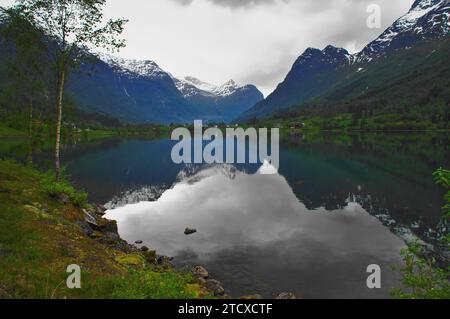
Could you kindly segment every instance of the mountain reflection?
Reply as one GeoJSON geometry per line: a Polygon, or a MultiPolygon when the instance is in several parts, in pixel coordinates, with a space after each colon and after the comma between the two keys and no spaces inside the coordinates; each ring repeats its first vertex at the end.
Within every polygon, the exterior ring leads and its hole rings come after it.
{"type": "Polygon", "coordinates": [[[303,297],[331,297],[335,295],[350,297],[387,297],[387,289],[372,292],[365,285],[365,270],[367,265],[375,263],[384,266],[386,287],[394,287],[396,278],[389,270],[389,266],[399,262],[399,251],[404,244],[376,219],[368,214],[358,203],[350,202],[342,209],[329,211],[324,208],[310,210],[297,198],[284,177],[278,174],[271,175],[249,174],[235,170],[232,166],[220,165],[201,170],[181,180],[154,202],[142,202],[110,210],[107,217],[118,221],[120,235],[131,242],[142,240],[148,245],[162,253],[175,257],[175,262],[179,265],[203,264],[235,294],[243,294],[258,291],[267,297],[284,290],[292,291],[303,297]],[[187,226],[195,227],[199,232],[191,236],[186,236],[182,233],[187,226]]]}

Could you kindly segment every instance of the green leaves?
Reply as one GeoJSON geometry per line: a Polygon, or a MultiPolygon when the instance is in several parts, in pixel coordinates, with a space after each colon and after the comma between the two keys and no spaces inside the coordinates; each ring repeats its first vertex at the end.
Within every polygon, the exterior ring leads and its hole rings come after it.
{"type": "Polygon", "coordinates": [[[434,174],[433,172],[434,179],[437,184],[442,186],[446,188],[450,188],[450,170],[439,168],[434,174]]]}
{"type": "Polygon", "coordinates": [[[47,46],[53,54],[54,62],[60,67],[67,67],[76,66],[78,60],[84,57],[89,49],[101,47],[113,51],[124,47],[125,41],[117,37],[123,32],[124,24],[128,21],[124,19],[114,19],[104,22],[103,8],[106,2],[105,0],[21,0],[21,11],[26,18],[37,28],[41,30],[51,41],[47,46]]]}
{"type": "Polygon", "coordinates": [[[436,267],[434,259],[426,259],[418,256],[422,256],[424,252],[423,246],[417,241],[401,251],[401,255],[404,262],[403,266],[398,268],[402,276],[403,289],[394,289],[391,291],[391,295],[396,298],[405,299],[446,299],[450,298],[450,285],[448,281],[448,270],[444,270],[436,267]]]}
{"type": "Polygon", "coordinates": [[[450,170],[445,169],[443,168],[439,168],[433,175],[436,184],[448,189],[447,193],[444,195],[444,199],[445,203],[443,207],[444,214],[444,218],[448,219],[449,217],[450,219],[450,170]]]}
{"type": "MultiPolygon", "coordinates": [[[[402,276],[403,289],[393,289],[391,293],[393,297],[405,299],[446,299],[450,298],[450,284],[449,280],[450,274],[450,268],[444,269],[438,267],[434,258],[424,258],[425,253],[423,245],[416,241],[401,251],[401,255],[404,262],[404,266],[398,268],[402,276]]],[[[433,175],[436,184],[440,185],[446,188],[450,188],[450,170],[439,168],[433,175]]],[[[450,190],[444,197],[445,203],[444,208],[444,218],[450,218],[450,190]]],[[[448,247],[450,240],[450,234],[443,235],[440,241],[444,247],[448,247]]]]}

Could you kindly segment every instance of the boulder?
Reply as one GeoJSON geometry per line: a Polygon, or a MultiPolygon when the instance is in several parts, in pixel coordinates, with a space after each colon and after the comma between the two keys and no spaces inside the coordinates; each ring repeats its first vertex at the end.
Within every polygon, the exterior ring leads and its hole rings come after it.
{"type": "Polygon", "coordinates": [[[152,264],[156,264],[157,262],[157,258],[156,251],[152,250],[147,251],[143,252],[143,256],[144,256],[148,263],[152,264]]]}
{"type": "Polygon", "coordinates": [[[142,240],[139,240],[135,241],[135,244],[141,244],[144,242],[142,240]]]}
{"type": "Polygon", "coordinates": [[[204,267],[200,266],[195,266],[192,271],[195,276],[199,278],[207,279],[209,277],[209,273],[208,272],[204,267]]]}
{"type": "Polygon", "coordinates": [[[107,209],[102,205],[96,205],[95,208],[95,213],[100,216],[104,216],[107,209]]]}
{"type": "Polygon", "coordinates": [[[283,292],[279,294],[276,298],[277,299],[297,299],[297,297],[292,293],[287,292],[283,292]]]}
{"type": "Polygon", "coordinates": [[[84,218],[85,220],[91,227],[98,228],[99,225],[98,224],[97,218],[89,211],[85,209],[82,209],[82,210],[84,214],[84,218]]]}
{"type": "Polygon", "coordinates": [[[225,291],[221,283],[218,281],[214,279],[208,279],[206,282],[205,286],[211,291],[213,292],[214,296],[223,296],[225,293],[225,291]]]}
{"type": "Polygon", "coordinates": [[[197,232],[198,231],[194,228],[187,227],[184,232],[185,235],[189,235],[193,234],[197,232]]]}
{"type": "Polygon", "coordinates": [[[157,259],[157,264],[162,267],[165,268],[172,268],[173,266],[169,257],[165,256],[159,256],[157,259]]]}

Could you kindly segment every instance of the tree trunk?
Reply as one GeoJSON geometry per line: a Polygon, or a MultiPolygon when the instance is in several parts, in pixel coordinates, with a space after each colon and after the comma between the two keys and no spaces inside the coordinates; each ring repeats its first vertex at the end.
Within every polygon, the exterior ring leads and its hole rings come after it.
{"type": "Polygon", "coordinates": [[[58,76],[58,82],[56,100],[56,116],[57,114],[56,123],[56,133],[55,156],[55,161],[56,181],[59,181],[61,176],[60,153],[61,130],[62,122],[62,103],[63,95],[65,80],[65,71],[63,67],[62,67],[60,72],[58,76]]]}
{"type": "Polygon", "coordinates": [[[33,133],[33,98],[31,95],[29,98],[29,137],[31,140],[33,133]]]}
{"type": "Polygon", "coordinates": [[[29,137],[28,141],[29,145],[28,156],[27,160],[29,166],[33,164],[33,117],[33,98],[34,97],[30,96],[29,101],[29,117],[28,122],[29,120],[29,133],[28,131],[29,137]]]}

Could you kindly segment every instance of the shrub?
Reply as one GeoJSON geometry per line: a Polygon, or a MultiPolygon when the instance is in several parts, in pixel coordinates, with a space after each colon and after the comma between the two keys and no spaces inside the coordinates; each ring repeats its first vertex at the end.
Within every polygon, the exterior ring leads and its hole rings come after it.
{"type": "Polygon", "coordinates": [[[450,287],[448,279],[449,275],[449,270],[441,269],[435,266],[435,260],[431,259],[427,260],[419,256],[423,255],[423,246],[417,242],[416,242],[401,251],[402,258],[404,262],[404,266],[399,268],[402,275],[402,282],[404,287],[401,289],[398,288],[391,291],[392,297],[403,299],[450,299],[450,287]]]}
{"type": "MultiPolygon", "coordinates": [[[[442,269],[436,266],[436,262],[434,258],[425,259],[419,256],[424,256],[424,247],[416,241],[401,251],[401,255],[404,262],[404,266],[399,268],[402,275],[403,288],[393,289],[391,293],[393,297],[399,298],[418,299],[450,299],[450,286],[449,282],[450,274],[450,266],[446,269],[442,269]]],[[[444,212],[444,220],[450,217],[450,171],[446,169],[440,168],[433,174],[435,182],[448,190],[447,194],[444,196],[445,204],[443,208],[444,212]]],[[[444,247],[448,247],[450,240],[449,234],[447,232],[440,241],[444,247]]]]}
{"type": "Polygon", "coordinates": [[[152,270],[132,270],[131,268],[126,276],[115,276],[96,283],[96,288],[102,296],[107,295],[115,299],[191,299],[205,297],[200,286],[194,283],[194,279],[192,275],[171,271],[160,272],[152,270]]]}
{"type": "Polygon", "coordinates": [[[443,207],[444,214],[444,218],[450,218],[450,170],[440,168],[433,174],[436,184],[437,184],[447,189],[447,193],[445,194],[444,199],[445,203],[443,207]]]}
{"type": "Polygon", "coordinates": [[[48,192],[49,196],[54,197],[60,197],[66,195],[69,199],[72,204],[78,207],[84,207],[87,205],[88,195],[86,192],[77,190],[65,180],[59,182],[55,182],[53,174],[47,174],[43,181],[43,185],[44,189],[48,192]]]}

